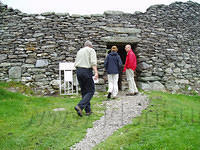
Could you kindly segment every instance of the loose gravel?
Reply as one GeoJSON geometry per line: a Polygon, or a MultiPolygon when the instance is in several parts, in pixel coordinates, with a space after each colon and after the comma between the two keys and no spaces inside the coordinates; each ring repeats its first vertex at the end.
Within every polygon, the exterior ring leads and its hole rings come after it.
{"type": "Polygon", "coordinates": [[[70,148],[72,150],[90,150],[98,144],[104,141],[110,136],[117,130],[125,125],[132,123],[132,119],[140,115],[142,111],[143,110],[147,108],[149,102],[147,96],[140,94],[136,96],[125,96],[124,94],[120,94],[119,99],[121,100],[115,100],[103,101],[105,102],[101,105],[105,105],[106,110],[105,108],[104,114],[101,118],[93,123],[93,128],[89,128],[88,127],[86,136],[81,141],[70,148]]]}

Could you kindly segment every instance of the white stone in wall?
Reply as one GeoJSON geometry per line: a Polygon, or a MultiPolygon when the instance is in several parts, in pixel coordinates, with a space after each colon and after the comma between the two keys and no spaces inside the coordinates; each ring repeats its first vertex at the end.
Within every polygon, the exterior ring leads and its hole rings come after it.
{"type": "Polygon", "coordinates": [[[180,79],[181,80],[178,79],[174,81],[178,84],[189,84],[189,81],[188,80],[180,79]]]}
{"type": "Polygon", "coordinates": [[[48,60],[44,59],[40,59],[42,60],[37,60],[36,63],[36,67],[43,67],[48,66],[48,60]]]}

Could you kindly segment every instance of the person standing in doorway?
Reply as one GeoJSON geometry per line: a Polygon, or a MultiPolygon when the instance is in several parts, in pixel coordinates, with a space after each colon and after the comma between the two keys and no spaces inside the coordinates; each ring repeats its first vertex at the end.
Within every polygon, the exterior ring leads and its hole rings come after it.
{"type": "Polygon", "coordinates": [[[90,101],[94,95],[95,89],[94,81],[94,80],[98,79],[97,62],[97,58],[95,50],[94,50],[91,42],[90,41],[86,41],[83,48],[78,51],[77,54],[75,62],[75,66],[77,69],[77,76],[78,80],[81,90],[82,99],[74,109],[76,110],[78,115],[82,117],[83,113],[82,114],[82,110],[85,110],[87,116],[91,115],[92,111],[91,110],[90,101]],[[95,75],[94,74],[94,79],[93,81],[93,72],[91,71],[94,71],[95,75]]]}
{"type": "Polygon", "coordinates": [[[114,97],[115,99],[118,93],[118,80],[120,71],[122,66],[122,62],[120,57],[117,52],[118,50],[116,46],[112,46],[111,51],[106,58],[104,64],[104,66],[107,72],[108,76],[108,94],[107,98],[110,99],[112,94],[113,99],[114,97]]]}
{"type": "Polygon", "coordinates": [[[134,76],[134,72],[137,66],[137,62],[136,57],[134,53],[131,48],[131,45],[127,45],[126,44],[125,49],[127,53],[126,61],[125,64],[123,72],[126,72],[126,75],[129,87],[129,93],[125,94],[128,96],[138,95],[136,94],[138,94],[138,90],[135,83],[134,76]]]}

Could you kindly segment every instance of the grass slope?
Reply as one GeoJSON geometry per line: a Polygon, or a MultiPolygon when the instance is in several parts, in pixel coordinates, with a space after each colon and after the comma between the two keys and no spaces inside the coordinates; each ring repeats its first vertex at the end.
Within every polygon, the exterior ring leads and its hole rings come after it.
{"type": "Polygon", "coordinates": [[[133,119],[133,123],[122,128],[117,131],[104,142],[95,147],[95,150],[200,150],[200,96],[191,96],[171,94],[159,92],[150,92],[146,94],[148,94],[150,98],[150,106],[145,110],[143,112],[141,116],[133,119]]]}
{"type": "Polygon", "coordinates": [[[39,150],[54,149],[58,150],[62,149],[69,149],[69,147],[82,139],[85,135],[87,128],[92,127],[92,123],[103,115],[99,111],[103,109],[101,106],[101,108],[97,105],[103,101],[103,96],[95,97],[91,100],[94,114],[88,117],[87,116],[81,117],[83,118],[78,117],[73,108],[80,101],[80,97],[75,96],[71,97],[67,96],[63,98],[64,97],[43,97],[25,96],[19,93],[15,93],[4,90],[10,86],[6,83],[0,83],[0,150],[19,150],[23,149],[28,150],[35,149],[39,150]],[[65,108],[67,111],[57,112],[52,110],[56,108],[65,108]]]}

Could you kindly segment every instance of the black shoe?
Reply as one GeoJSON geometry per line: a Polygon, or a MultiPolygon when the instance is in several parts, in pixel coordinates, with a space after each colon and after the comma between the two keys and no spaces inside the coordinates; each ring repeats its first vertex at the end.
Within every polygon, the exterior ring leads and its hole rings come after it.
{"type": "Polygon", "coordinates": [[[111,97],[111,93],[109,91],[107,98],[110,99],[111,97]]]}
{"type": "Polygon", "coordinates": [[[134,95],[138,95],[140,93],[136,92],[135,91],[134,95]]]}
{"type": "Polygon", "coordinates": [[[132,93],[127,93],[126,96],[134,96],[136,94],[132,93]]]}
{"type": "Polygon", "coordinates": [[[82,117],[83,115],[82,116],[82,111],[80,107],[78,105],[73,108],[77,111],[78,116],[82,117]]]}
{"type": "Polygon", "coordinates": [[[86,116],[90,116],[93,112],[91,111],[89,112],[88,113],[87,111],[86,116]]]}

